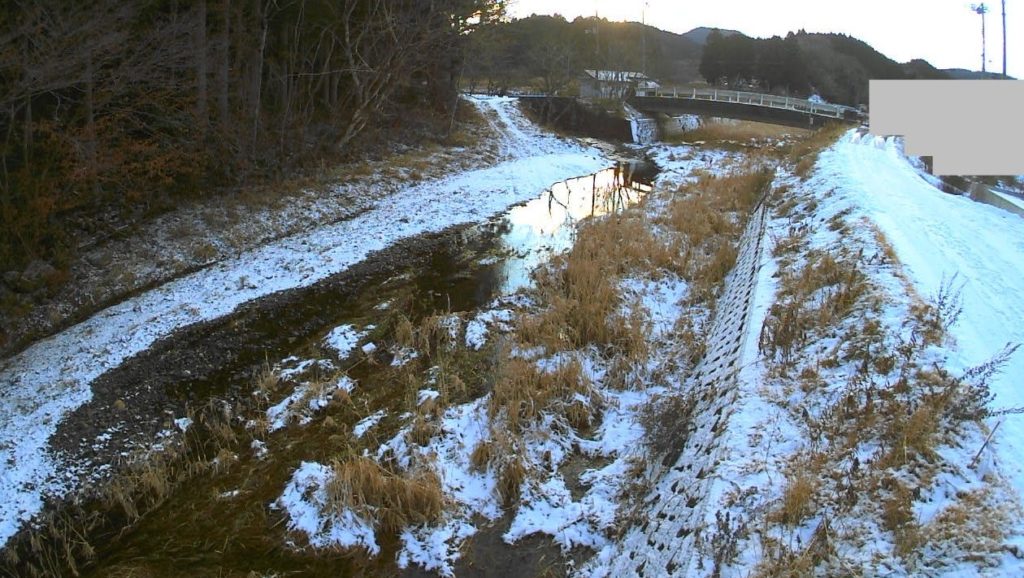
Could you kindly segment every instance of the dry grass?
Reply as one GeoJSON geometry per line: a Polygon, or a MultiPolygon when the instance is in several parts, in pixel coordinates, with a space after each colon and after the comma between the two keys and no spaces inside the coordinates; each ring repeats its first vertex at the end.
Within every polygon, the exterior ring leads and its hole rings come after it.
{"type": "Polygon", "coordinates": [[[591,404],[585,402],[576,398],[565,409],[565,417],[568,422],[576,431],[581,432],[590,429],[596,420],[596,417],[591,409],[591,404]]]}
{"type": "Polygon", "coordinates": [[[686,353],[685,357],[677,360],[685,371],[694,368],[704,356],[706,352],[707,343],[705,338],[707,318],[693,314],[683,314],[678,318],[674,328],[675,335],[682,348],[686,353]]]}
{"type": "MultiPolygon", "coordinates": [[[[413,343],[417,350],[431,360],[436,360],[462,346],[460,338],[462,329],[460,318],[454,315],[436,314],[424,318],[415,332],[413,343]]],[[[396,341],[399,337],[397,332],[405,333],[406,329],[400,325],[396,329],[396,341]]]]}
{"type": "Polygon", "coordinates": [[[901,556],[906,556],[914,551],[920,546],[921,538],[920,527],[913,512],[913,493],[902,483],[895,480],[887,480],[891,486],[889,494],[882,499],[882,510],[881,515],[882,527],[893,534],[896,553],[901,556]]]}
{"type": "Polygon", "coordinates": [[[473,449],[470,456],[470,464],[472,469],[477,472],[482,472],[486,471],[490,463],[495,458],[495,444],[490,440],[484,440],[480,441],[473,449]]]}
{"type": "Polygon", "coordinates": [[[776,513],[776,518],[779,522],[791,526],[798,525],[814,512],[814,498],[817,487],[817,479],[812,471],[797,471],[790,476],[783,494],[779,509],[776,513]]]}
{"type": "Polygon", "coordinates": [[[829,123],[822,128],[812,133],[808,137],[793,144],[790,149],[788,157],[795,165],[794,173],[801,177],[806,178],[816,162],[819,153],[832,144],[850,128],[846,125],[841,123],[829,123]]]}
{"type": "Polygon", "coordinates": [[[900,262],[894,248],[879,228],[871,221],[864,219],[860,224],[871,228],[876,246],[880,249],[881,263],[885,265],[899,266],[900,262]]]}
{"type": "Polygon", "coordinates": [[[691,304],[700,303],[710,307],[725,277],[735,264],[737,242],[750,212],[764,196],[772,180],[771,171],[748,167],[740,172],[723,177],[703,176],[697,183],[685,186],[670,208],[666,225],[681,235],[683,250],[682,276],[691,283],[691,304]]]}
{"type": "MultiPolygon", "coordinates": [[[[707,176],[679,193],[666,217],[652,222],[637,210],[584,223],[572,251],[537,274],[535,297],[541,312],[519,318],[517,336],[526,347],[540,345],[549,354],[596,346],[611,363],[606,379],[610,386],[625,388],[648,356],[647,323],[640,307],[624,308],[616,280],[629,276],[655,278],[668,273],[687,279],[697,291],[695,301],[707,307],[736,260],[736,244],[750,210],[762,199],[772,179],[772,171],[746,167],[737,174],[718,178],[707,176]]],[[[544,412],[560,416],[568,426],[580,431],[593,427],[600,416],[601,406],[576,359],[565,360],[551,371],[542,371],[534,362],[505,355],[499,361],[487,410],[492,423],[500,423],[502,431],[517,437],[544,412]]],[[[655,433],[651,442],[657,451],[667,451],[690,426],[680,407],[692,408],[694,400],[678,397],[669,402],[649,406],[648,428],[655,433]]],[[[506,500],[525,473],[525,464],[518,460],[500,462],[499,469],[506,500]]],[[[508,450],[510,444],[480,445],[474,451],[473,466],[479,468],[495,460],[497,446],[508,450]]],[[[683,332],[688,335],[694,360],[701,355],[703,323],[690,322],[683,332]]]]}
{"type": "Polygon", "coordinates": [[[394,325],[393,338],[396,345],[402,348],[413,348],[416,344],[416,334],[415,329],[411,321],[403,315],[400,315],[394,325]]]}
{"type": "Polygon", "coordinates": [[[443,512],[444,498],[439,477],[433,470],[419,470],[408,476],[401,476],[383,467],[372,458],[357,457],[346,461],[333,463],[333,476],[327,487],[329,505],[336,512],[351,510],[365,519],[372,520],[376,527],[387,532],[397,532],[409,525],[436,522],[443,512]]]}
{"type": "Polygon", "coordinates": [[[502,502],[505,507],[512,507],[517,503],[521,494],[521,487],[527,476],[527,470],[522,458],[517,455],[512,455],[504,459],[500,467],[497,488],[502,502]]]}
{"type": "MultiPolygon", "coordinates": [[[[749,214],[765,196],[772,180],[772,172],[749,166],[734,174],[722,177],[702,176],[697,183],[681,188],[661,224],[678,234],[683,250],[681,275],[690,284],[690,292],[684,304],[684,313],[676,323],[675,333],[687,352],[686,358],[678,360],[684,370],[694,367],[705,353],[704,337],[706,317],[699,312],[712,310],[726,276],[736,264],[738,242],[749,214]]],[[[654,398],[640,409],[639,420],[645,431],[644,445],[651,455],[661,457],[665,463],[674,460],[690,433],[692,415],[698,401],[691,395],[679,392],[654,398]]]]}
{"type": "Polygon", "coordinates": [[[657,278],[666,271],[680,272],[682,268],[681,251],[677,244],[666,242],[654,234],[650,223],[638,211],[585,222],[580,228],[577,241],[570,253],[537,274],[536,289],[537,300],[546,306],[541,314],[524,318],[520,324],[518,333],[525,342],[543,345],[550,351],[563,351],[594,345],[636,357],[645,354],[642,321],[639,316],[618,314],[621,300],[615,280],[631,273],[657,278]]]}
{"type": "Polygon", "coordinates": [[[439,430],[438,426],[429,421],[422,416],[417,416],[414,420],[409,433],[409,439],[412,443],[422,447],[427,446],[432,438],[437,434],[439,430]]]}
{"type": "MultiPolygon", "coordinates": [[[[764,557],[756,569],[755,577],[801,577],[820,574],[822,562],[834,561],[837,557],[834,541],[835,535],[830,518],[826,517],[819,522],[810,538],[806,543],[784,544],[777,540],[769,539],[764,557]]],[[[847,566],[840,564],[838,568],[827,568],[824,575],[836,575],[849,576],[858,574],[847,566]]]]}
{"type": "Polygon", "coordinates": [[[792,255],[801,251],[805,244],[804,237],[802,233],[794,227],[791,227],[785,236],[777,237],[773,242],[772,256],[777,259],[792,255]]]}
{"type": "Polygon", "coordinates": [[[505,428],[514,434],[520,434],[528,424],[535,423],[543,411],[554,411],[569,420],[567,413],[573,402],[579,397],[590,400],[594,395],[591,384],[578,360],[574,359],[562,362],[552,371],[543,371],[533,362],[517,358],[511,358],[502,363],[498,370],[498,377],[488,404],[488,416],[494,422],[501,418],[505,428]]]}
{"type": "Polygon", "coordinates": [[[795,272],[787,270],[782,273],[777,300],[771,308],[762,328],[760,339],[760,350],[772,358],[778,357],[783,363],[782,368],[813,339],[823,334],[826,329],[835,326],[849,314],[868,289],[867,279],[856,259],[841,255],[837,257],[830,253],[812,252],[807,255],[805,265],[795,272]]]}
{"type": "Polygon", "coordinates": [[[783,139],[791,137],[805,137],[813,132],[809,130],[782,126],[773,124],[750,121],[736,121],[727,123],[717,122],[707,122],[698,128],[678,135],[674,140],[685,142],[691,142],[702,141],[715,143],[728,142],[741,142],[773,140],[783,139]]]}
{"type": "Polygon", "coordinates": [[[253,388],[254,394],[259,401],[260,407],[265,407],[268,402],[276,393],[281,381],[280,377],[273,371],[268,361],[265,361],[253,375],[251,381],[253,388]]]}
{"type": "Polygon", "coordinates": [[[974,490],[959,493],[955,502],[946,508],[921,529],[921,541],[925,543],[942,544],[951,550],[956,560],[983,566],[996,567],[1006,552],[1006,537],[1021,513],[1018,508],[1006,503],[989,486],[974,490]]]}
{"type": "Polygon", "coordinates": [[[802,578],[807,576],[814,575],[816,561],[810,549],[802,550],[795,550],[779,541],[774,539],[766,539],[765,550],[761,560],[755,569],[754,576],[758,578],[802,578]]]}
{"type": "MultiPolygon", "coordinates": [[[[235,451],[252,440],[235,429],[233,417],[249,411],[260,413],[266,402],[263,394],[241,397],[244,402],[233,406],[214,398],[197,412],[189,408],[185,414],[193,423],[179,440],[164,439],[162,451],[141,452],[125,457],[124,462],[102,485],[88,489],[80,501],[69,503],[57,513],[47,513],[41,523],[5,549],[5,559],[0,561],[0,574],[31,577],[77,575],[95,556],[94,543],[111,539],[127,531],[143,518],[160,507],[184,484],[201,475],[223,473],[233,468],[237,462],[235,451]]],[[[254,374],[251,384],[254,392],[272,391],[279,381],[266,365],[254,374]]]]}
{"type": "Polygon", "coordinates": [[[678,456],[678,451],[683,447],[691,432],[693,415],[698,400],[694,394],[674,393],[655,397],[642,406],[638,415],[638,419],[645,432],[643,441],[650,454],[657,457],[667,456],[665,462],[673,462],[678,456]]]}
{"type": "Polygon", "coordinates": [[[961,555],[960,561],[988,564],[997,559],[1005,523],[985,524],[984,506],[968,496],[926,525],[915,517],[915,504],[942,473],[956,472],[955,465],[944,463],[944,449],[961,443],[963,432],[986,417],[992,396],[987,384],[1013,351],[1011,346],[977,368],[955,377],[936,362],[930,347],[944,343],[948,329],[960,311],[955,282],[947,281],[929,304],[909,292],[908,313],[902,323],[886,324],[884,294],[867,276],[868,269],[883,270],[901,280],[896,254],[876,228],[856,235],[844,213],[826,223],[839,239],[831,252],[804,248],[808,227],[798,221],[814,213],[813,199],[800,216],[795,209],[789,233],[775,243],[779,261],[778,296],[762,327],[761,346],[778,392],[774,399],[804,432],[805,444],[793,457],[779,503],[762,520],[765,527],[777,526],[760,537],[765,553],[758,575],[783,576],[864,571],[841,560],[831,542],[859,538],[832,535],[828,526],[850,527],[875,521],[895,545],[892,554],[913,571],[961,555]],[[818,530],[811,544],[788,543],[779,536],[794,536],[798,527],[818,519],[818,530]],[[872,454],[869,460],[850,459],[866,450],[872,454]],[[938,548],[945,552],[941,557],[927,556],[938,548]],[[827,338],[829,347],[816,345],[827,338]]]}

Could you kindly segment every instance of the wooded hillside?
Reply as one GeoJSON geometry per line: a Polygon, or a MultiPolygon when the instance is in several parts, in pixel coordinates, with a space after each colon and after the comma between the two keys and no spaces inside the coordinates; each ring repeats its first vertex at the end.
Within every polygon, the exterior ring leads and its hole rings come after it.
{"type": "Polygon", "coordinates": [[[36,257],[52,259],[69,250],[62,234],[61,217],[74,213],[135,214],[162,210],[183,196],[215,194],[222,187],[280,175],[293,168],[358,152],[361,133],[399,123],[398,109],[428,109],[440,114],[453,105],[466,31],[501,12],[502,2],[495,0],[138,0],[13,0],[0,6],[0,125],[4,138],[0,152],[0,271],[16,268],[36,257]]]}
{"type": "Polygon", "coordinates": [[[784,38],[753,39],[738,32],[699,28],[680,35],[635,22],[613,22],[592,16],[568,21],[560,16],[533,15],[527,18],[484,26],[473,32],[465,79],[471,88],[501,91],[511,88],[528,88],[550,93],[572,93],[575,82],[585,68],[645,72],[665,85],[690,83],[702,78],[711,84],[802,96],[816,93],[833,102],[855,105],[866,102],[869,79],[949,78],[946,73],[919,59],[900,65],[861,41],[848,35],[791,32],[784,38]]]}
{"type": "Polygon", "coordinates": [[[852,105],[867,104],[869,79],[941,79],[949,76],[922,60],[914,60],[905,64],[895,62],[858,39],[843,34],[789,33],[784,39],[778,36],[766,39],[754,39],[741,34],[722,35],[714,31],[708,35],[700,66],[700,74],[711,84],[739,87],[753,87],[761,91],[804,96],[815,93],[832,102],[852,105]]]}
{"type": "Polygon", "coordinates": [[[570,22],[559,16],[534,15],[527,18],[485,26],[473,32],[471,40],[473,44],[467,64],[465,81],[475,88],[487,88],[498,91],[514,87],[532,87],[549,93],[562,92],[569,88],[584,69],[643,71],[663,81],[688,82],[694,79],[701,53],[701,46],[689,38],[635,22],[613,22],[598,17],[578,18],[570,22]]]}

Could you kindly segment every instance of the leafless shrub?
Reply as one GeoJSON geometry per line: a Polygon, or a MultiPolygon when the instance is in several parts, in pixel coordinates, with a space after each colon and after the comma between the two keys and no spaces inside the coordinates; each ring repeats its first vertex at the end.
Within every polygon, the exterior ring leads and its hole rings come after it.
{"type": "Polygon", "coordinates": [[[640,408],[638,418],[645,431],[643,442],[651,456],[665,456],[665,461],[674,461],[691,433],[693,416],[697,403],[697,397],[690,393],[675,392],[668,394],[654,397],[640,408]]]}
{"type": "Polygon", "coordinates": [[[708,546],[710,547],[713,564],[711,575],[717,577],[721,575],[723,568],[734,561],[738,553],[739,541],[747,535],[746,523],[740,520],[734,520],[728,510],[724,513],[719,509],[715,514],[715,525],[708,546]]]}
{"type": "Polygon", "coordinates": [[[868,290],[865,274],[859,269],[859,263],[853,260],[838,260],[830,253],[809,256],[805,265],[796,274],[784,274],[781,281],[778,300],[771,308],[763,324],[759,342],[761,350],[772,357],[779,356],[784,363],[805,346],[808,340],[845,318],[868,290]]]}
{"type": "Polygon", "coordinates": [[[948,278],[943,277],[938,291],[930,303],[920,304],[914,307],[913,312],[920,324],[922,334],[926,342],[932,344],[939,344],[952,326],[957,322],[963,310],[962,290],[964,285],[955,283],[959,275],[955,274],[948,278]]]}

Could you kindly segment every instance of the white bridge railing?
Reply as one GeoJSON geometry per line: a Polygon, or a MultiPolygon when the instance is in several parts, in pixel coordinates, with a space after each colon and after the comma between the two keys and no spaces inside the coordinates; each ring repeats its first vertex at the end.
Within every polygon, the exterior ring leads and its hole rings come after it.
{"type": "Polygon", "coordinates": [[[863,114],[860,110],[848,106],[813,102],[805,99],[731,90],[708,88],[694,88],[687,90],[659,91],[648,96],[737,103],[775,108],[785,109],[841,119],[850,113],[859,117],[863,114]]]}

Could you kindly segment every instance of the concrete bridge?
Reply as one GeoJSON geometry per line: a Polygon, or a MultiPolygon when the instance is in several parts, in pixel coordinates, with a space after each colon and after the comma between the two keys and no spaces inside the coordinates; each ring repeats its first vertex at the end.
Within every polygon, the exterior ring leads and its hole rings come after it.
{"type": "Polygon", "coordinates": [[[630,97],[627,101],[638,110],[649,114],[660,113],[676,116],[687,114],[704,115],[762,122],[802,128],[813,128],[822,126],[827,122],[861,123],[867,120],[867,115],[855,108],[841,105],[818,103],[803,99],[757,93],[709,88],[694,89],[686,91],[659,92],[653,95],[637,96],[630,97]]]}

